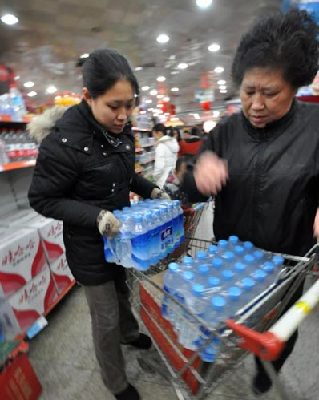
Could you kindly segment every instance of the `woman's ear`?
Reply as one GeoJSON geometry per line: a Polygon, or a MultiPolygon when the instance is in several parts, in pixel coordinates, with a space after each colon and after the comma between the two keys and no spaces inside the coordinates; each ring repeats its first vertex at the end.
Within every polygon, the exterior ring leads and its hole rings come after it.
{"type": "Polygon", "coordinates": [[[89,92],[87,87],[83,87],[82,90],[83,97],[87,102],[90,106],[90,104],[92,100],[92,98],[89,92]]]}

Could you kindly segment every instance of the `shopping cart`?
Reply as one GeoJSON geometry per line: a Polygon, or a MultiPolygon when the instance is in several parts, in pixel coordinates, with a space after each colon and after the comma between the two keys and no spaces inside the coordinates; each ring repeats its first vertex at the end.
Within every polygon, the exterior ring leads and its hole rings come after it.
{"type": "MultiPolygon", "coordinates": [[[[314,400],[319,398],[319,387],[316,377],[319,373],[318,352],[318,337],[310,339],[314,341],[312,355],[304,367],[312,365],[311,369],[318,368],[308,374],[313,377],[313,382],[307,382],[306,394],[296,392],[300,386],[300,371],[296,371],[292,379],[295,387],[287,387],[275,372],[270,361],[277,358],[285,343],[308,313],[314,308],[319,299],[319,281],[317,280],[307,294],[303,297],[286,313],[279,319],[309,274],[312,278],[316,269],[318,247],[314,246],[304,258],[284,255],[285,264],[276,281],[257,297],[236,313],[234,319],[221,324],[214,329],[209,329],[203,321],[169,295],[169,300],[174,306],[174,314],[185,324],[189,324],[189,329],[198,329],[202,334],[199,347],[194,351],[183,348],[179,342],[177,335],[172,326],[161,314],[161,306],[164,293],[162,289],[163,271],[159,273],[157,268],[144,272],[129,270],[133,309],[152,339],[165,368],[156,365],[165,377],[169,376],[178,399],[191,400],[209,399],[224,400],[230,399],[239,400],[265,399],[272,400],[314,400]],[[255,371],[253,353],[259,356],[274,384],[269,392],[259,397],[252,390],[251,382],[255,371]],[[203,362],[200,355],[204,348],[213,343],[217,343],[217,352],[214,362],[203,362]]],[[[181,255],[188,254],[194,256],[198,249],[207,249],[212,242],[188,238],[181,255]]],[[[147,358],[143,356],[143,365],[147,364],[147,358]]]]}

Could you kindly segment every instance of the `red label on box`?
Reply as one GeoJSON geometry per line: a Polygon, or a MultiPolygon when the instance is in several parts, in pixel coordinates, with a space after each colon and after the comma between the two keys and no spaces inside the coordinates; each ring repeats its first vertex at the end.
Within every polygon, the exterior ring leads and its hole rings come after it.
{"type": "Polygon", "coordinates": [[[56,261],[51,264],[50,265],[50,269],[57,288],[59,294],[63,292],[74,284],[75,280],[68,266],[67,261],[65,255],[60,256],[56,261]]]}

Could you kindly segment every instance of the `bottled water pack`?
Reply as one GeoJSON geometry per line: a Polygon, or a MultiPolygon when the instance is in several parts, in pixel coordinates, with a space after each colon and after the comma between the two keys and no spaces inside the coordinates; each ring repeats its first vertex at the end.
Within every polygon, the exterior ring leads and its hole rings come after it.
{"type": "Polygon", "coordinates": [[[170,263],[164,277],[164,296],[162,306],[162,315],[172,323],[182,345],[186,348],[192,350],[200,349],[200,354],[204,362],[214,362],[219,348],[218,338],[214,337],[210,338],[211,333],[207,329],[216,329],[220,323],[233,316],[241,309],[273,283],[284,261],[283,257],[255,248],[251,242],[241,242],[238,237],[232,236],[227,240],[220,240],[217,245],[210,245],[207,251],[199,250],[194,258],[188,256],[183,258],[180,263],[170,263]],[[198,326],[198,322],[194,319],[194,315],[205,321],[205,327],[198,326]],[[186,308],[179,307],[173,299],[186,308]],[[189,311],[185,313],[185,308],[189,311]]]}
{"type": "Polygon", "coordinates": [[[178,200],[173,201],[167,200],[145,200],[132,205],[132,207],[127,207],[120,211],[116,210],[113,214],[121,221],[120,233],[112,239],[104,238],[104,249],[106,260],[128,268],[134,268],[138,270],[147,270],[150,266],[155,264],[164,258],[181,244],[184,240],[184,226],[183,211],[178,200]]]}

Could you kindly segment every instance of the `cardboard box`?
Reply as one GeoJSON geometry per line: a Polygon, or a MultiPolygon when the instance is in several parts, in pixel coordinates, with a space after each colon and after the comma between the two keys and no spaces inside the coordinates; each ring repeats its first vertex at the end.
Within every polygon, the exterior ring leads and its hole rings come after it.
{"type": "Polygon", "coordinates": [[[41,315],[45,315],[52,307],[58,299],[58,294],[48,266],[21,289],[12,296],[8,300],[12,308],[18,323],[22,331],[25,332],[41,315]]]}
{"type": "MultiPolygon", "coordinates": [[[[147,282],[140,282],[140,297],[141,303],[140,314],[144,323],[151,335],[175,370],[176,371],[181,370],[186,363],[183,359],[184,356],[187,360],[194,356],[194,352],[184,348],[179,344],[177,336],[171,324],[162,316],[161,312],[162,292],[147,282]]],[[[199,383],[191,369],[187,368],[182,377],[185,382],[193,394],[197,393],[199,389],[199,383]]],[[[150,279],[160,287],[163,287],[163,277],[164,273],[158,273],[150,279]]],[[[196,357],[192,365],[195,370],[199,371],[202,365],[200,358],[196,357]]]]}
{"type": "Polygon", "coordinates": [[[60,294],[62,293],[69,288],[74,285],[75,281],[75,279],[72,274],[68,266],[65,254],[64,254],[56,260],[51,264],[50,263],[50,268],[58,293],[60,294]]]}
{"type": "Polygon", "coordinates": [[[0,283],[4,296],[8,297],[28,283],[31,279],[37,275],[47,267],[46,259],[38,233],[35,229],[26,229],[10,230],[10,229],[3,232],[0,237],[0,283]]]}
{"type": "Polygon", "coordinates": [[[26,354],[20,353],[0,374],[0,396],[1,400],[38,400],[42,392],[42,387],[30,363],[26,354]]]}
{"type": "Polygon", "coordinates": [[[37,213],[33,210],[29,208],[27,209],[15,210],[3,216],[0,221],[0,227],[8,228],[13,227],[19,226],[22,227],[31,220],[37,217],[39,214],[37,213]]]}

